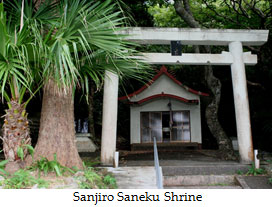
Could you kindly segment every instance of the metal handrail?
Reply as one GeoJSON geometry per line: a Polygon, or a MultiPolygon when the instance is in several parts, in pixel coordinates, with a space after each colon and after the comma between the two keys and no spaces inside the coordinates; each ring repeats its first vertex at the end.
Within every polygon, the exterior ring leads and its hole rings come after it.
{"type": "Polygon", "coordinates": [[[154,161],[156,176],[156,180],[157,188],[159,189],[163,189],[163,181],[162,170],[159,164],[158,154],[157,147],[157,143],[156,138],[155,136],[153,141],[154,145],[154,161]]]}

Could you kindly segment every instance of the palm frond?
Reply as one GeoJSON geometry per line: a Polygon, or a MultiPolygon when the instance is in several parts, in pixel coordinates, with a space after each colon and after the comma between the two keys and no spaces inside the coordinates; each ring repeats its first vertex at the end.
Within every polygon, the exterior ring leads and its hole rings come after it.
{"type": "Polygon", "coordinates": [[[1,39],[4,40],[0,42],[0,79],[1,89],[0,91],[2,98],[4,97],[7,101],[13,99],[19,98],[19,100],[22,100],[22,94],[19,94],[19,97],[16,96],[17,92],[25,94],[26,90],[31,92],[31,86],[33,82],[32,72],[30,64],[31,59],[30,55],[35,63],[36,52],[36,46],[34,41],[34,44],[28,29],[30,24],[23,24],[22,30],[18,31],[19,27],[15,24],[11,24],[16,21],[7,20],[6,15],[4,11],[3,2],[0,6],[0,27],[1,39]],[[9,91],[10,97],[8,94],[9,91]]]}
{"type": "MultiPolygon", "coordinates": [[[[38,9],[36,5],[30,0],[25,0],[24,19],[25,25],[18,36],[16,45],[12,45],[15,41],[12,32],[18,30],[18,19],[21,9],[22,0],[6,3],[10,14],[10,25],[13,25],[13,30],[9,28],[8,30],[10,34],[6,48],[12,58],[9,58],[2,52],[0,56],[0,66],[5,72],[9,67],[9,74],[0,71],[0,77],[3,77],[3,83],[7,84],[11,74],[16,77],[18,83],[29,90],[30,88],[27,82],[33,83],[35,77],[41,78],[45,81],[53,79],[62,88],[73,86],[80,86],[87,94],[89,90],[88,85],[90,79],[94,81],[98,87],[103,83],[104,70],[109,70],[117,74],[121,80],[128,78],[135,78],[141,80],[148,79],[149,75],[148,66],[129,56],[136,56],[137,52],[135,48],[137,45],[126,40],[126,35],[121,35],[119,32],[125,29],[127,18],[123,16],[123,12],[119,2],[109,0],[103,1],[73,0],[75,1],[63,0],[52,2],[48,0],[41,4],[38,9]],[[19,61],[15,62],[7,68],[6,60],[10,61],[18,58],[19,61]]],[[[5,86],[0,90],[4,91],[5,86]]]]}
{"type": "Polygon", "coordinates": [[[48,47],[47,61],[44,65],[44,77],[53,77],[59,84],[64,86],[75,85],[81,85],[88,92],[88,83],[87,79],[90,78],[99,85],[102,77],[100,72],[107,69],[113,71],[121,77],[125,76],[142,79],[147,77],[143,70],[136,69],[144,65],[135,60],[129,59],[128,56],[136,53],[135,49],[135,44],[125,40],[126,36],[118,34],[118,31],[125,29],[124,24],[125,17],[121,15],[122,13],[117,4],[109,0],[102,2],[87,1],[85,0],[81,1],[77,0],[74,1],[62,0],[59,5],[60,14],[58,23],[53,26],[56,26],[55,32],[50,39],[46,37],[46,43],[48,47]]]}

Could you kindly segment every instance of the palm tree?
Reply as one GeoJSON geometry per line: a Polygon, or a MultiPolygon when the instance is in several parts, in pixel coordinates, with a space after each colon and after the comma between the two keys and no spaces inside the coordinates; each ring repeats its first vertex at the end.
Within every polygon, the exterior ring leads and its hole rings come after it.
{"type": "MultiPolygon", "coordinates": [[[[43,96],[39,136],[38,142],[35,148],[35,153],[34,160],[44,156],[51,160],[56,152],[59,163],[69,167],[75,166],[81,169],[82,163],[77,151],[75,143],[74,116],[74,111],[73,94],[76,86],[81,87],[87,95],[89,91],[89,86],[88,82],[91,78],[97,86],[103,83],[103,78],[105,70],[116,73],[122,79],[126,77],[141,78],[147,77],[147,73],[141,63],[130,56],[136,53],[133,44],[125,40],[125,35],[121,35],[118,32],[125,29],[124,25],[125,19],[121,14],[122,13],[118,6],[110,0],[103,1],[102,3],[98,1],[76,0],[72,1],[66,0],[62,0],[52,4],[48,1],[45,1],[38,6],[31,3],[25,3],[25,21],[30,23],[31,30],[36,35],[32,37],[40,44],[40,62],[42,69],[42,78],[44,83],[43,96]],[[44,15],[38,20],[34,18],[48,7],[51,7],[49,15],[44,15]]],[[[20,2],[13,4],[14,11],[18,13],[21,9],[20,2]]]]}
{"type": "Polygon", "coordinates": [[[35,69],[35,65],[32,64],[38,54],[36,45],[31,38],[31,31],[28,31],[28,24],[23,24],[23,20],[18,24],[16,24],[10,15],[7,21],[7,16],[4,10],[4,4],[0,2],[0,80],[1,90],[0,90],[2,101],[7,101],[8,108],[4,116],[5,117],[3,127],[3,138],[2,136],[4,154],[6,159],[12,162],[22,159],[27,156],[27,146],[31,146],[31,141],[26,110],[26,106],[34,94],[32,91],[34,84],[35,86],[34,80],[37,76],[37,72],[35,69]],[[28,95],[28,100],[24,102],[24,100],[28,95]]]}

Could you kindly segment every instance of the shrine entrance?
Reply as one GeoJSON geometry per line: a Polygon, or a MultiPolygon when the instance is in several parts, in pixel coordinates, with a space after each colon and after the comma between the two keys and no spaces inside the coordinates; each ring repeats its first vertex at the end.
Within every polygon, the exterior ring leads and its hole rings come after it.
{"type": "Polygon", "coordinates": [[[189,115],[189,111],[178,111],[172,112],[172,115],[167,110],[162,112],[141,112],[141,143],[148,143],[153,142],[153,137],[156,137],[157,142],[174,142],[178,141],[183,142],[190,142],[191,140],[190,126],[189,115]],[[172,127],[171,124],[170,117],[173,116],[172,127]]]}
{"type": "MultiPolygon", "coordinates": [[[[161,45],[170,45],[170,41],[180,41],[184,45],[209,45],[228,46],[229,52],[224,51],[220,54],[192,54],[188,53],[181,56],[173,56],[169,53],[144,53],[142,58],[150,64],[171,65],[229,65],[231,70],[236,120],[238,145],[240,158],[240,162],[249,163],[253,161],[253,149],[249,108],[245,68],[246,65],[253,65],[257,64],[257,55],[254,55],[249,52],[243,52],[243,46],[259,46],[264,44],[268,38],[268,30],[236,30],[230,29],[226,30],[212,29],[198,29],[164,28],[136,28],[128,28],[124,33],[129,34],[128,40],[148,45],[152,44],[161,45]]],[[[118,76],[108,71],[105,73],[104,88],[102,130],[101,163],[107,165],[112,165],[116,146],[117,107],[118,93],[118,76]]],[[[188,133],[182,139],[189,139],[188,133]]],[[[163,134],[163,128],[168,128],[161,126],[163,134]]],[[[172,139],[176,137],[172,135],[172,139]]]]}

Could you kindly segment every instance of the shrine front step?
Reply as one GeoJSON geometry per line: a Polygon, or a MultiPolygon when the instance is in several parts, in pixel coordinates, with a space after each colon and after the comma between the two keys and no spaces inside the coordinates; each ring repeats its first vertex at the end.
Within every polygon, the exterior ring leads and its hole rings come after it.
{"type": "Polygon", "coordinates": [[[248,170],[248,165],[233,162],[225,163],[208,162],[204,164],[185,164],[185,162],[183,166],[162,166],[164,182],[164,188],[181,189],[185,188],[186,189],[237,189],[248,188],[241,184],[241,179],[238,179],[237,173],[246,173],[248,170]]]}
{"type": "MultiPolygon", "coordinates": [[[[167,142],[159,143],[158,141],[157,146],[157,147],[159,151],[179,151],[190,150],[194,150],[201,149],[201,145],[197,143],[192,142],[188,143],[184,143],[174,142],[176,143],[167,142]]],[[[153,143],[134,143],[136,144],[131,144],[131,150],[134,151],[148,151],[153,150],[154,146],[153,147],[153,143]]]]}
{"type": "Polygon", "coordinates": [[[233,175],[239,173],[245,174],[248,170],[249,169],[249,165],[231,162],[228,164],[224,164],[213,162],[206,162],[208,163],[200,164],[189,164],[181,166],[162,166],[163,175],[165,176],[192,175],[233,175]]]}
{"type": "Polygon", "coordinates": [[[233,186],[237,185],[237,183],[234,175],[186,175],[184,176],[164,176],[164,187],[166,188],[169,186],[233,186]]]}

